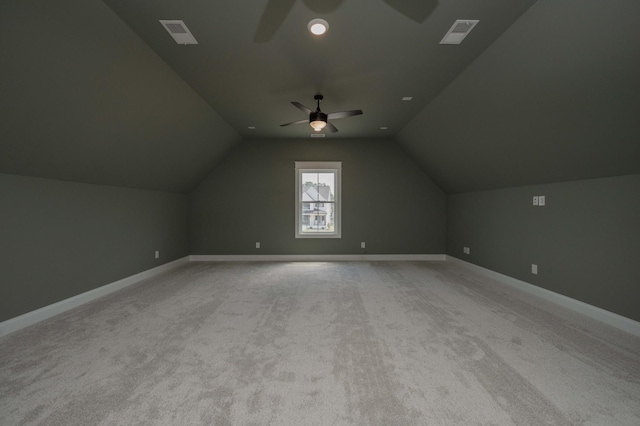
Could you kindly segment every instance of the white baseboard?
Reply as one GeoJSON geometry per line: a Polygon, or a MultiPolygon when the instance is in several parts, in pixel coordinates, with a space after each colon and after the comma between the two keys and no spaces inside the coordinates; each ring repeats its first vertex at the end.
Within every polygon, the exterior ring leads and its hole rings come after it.
{"type": "Polygon", "coordinates": [[[62,313],[109,294],[141,281],[172,269],[189,262],[189,257],[187,256],[176,260],[122,279],[58,302],[5,321],[0,324],[0,337],[4,336],[62,313]]]}
{"type": "Polygon", "coordinates": [[[283,262],[318,262],[341,261],[442,261],[446,260],[446,255],[442,254],[369,254],[347,255],[315,255],[310,255],[192,255],[188,258],[192,261],[260,261],[283,262]]]}
{"type": "Polygon", "coordinates": [[[580,301],[517,279],[485,268],[451,256],[446,256],[446,260],[494,279],[500,282],[569,309],[634,335],[640,337],[640,322],[631,319],[597,307],[580,301]]]}

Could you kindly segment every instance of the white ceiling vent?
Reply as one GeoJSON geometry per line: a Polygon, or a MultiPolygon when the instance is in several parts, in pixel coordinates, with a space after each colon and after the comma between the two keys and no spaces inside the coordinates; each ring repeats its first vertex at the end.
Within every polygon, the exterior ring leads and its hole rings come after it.
{"type": "Polygon", "coordinates": [[[198,44],[197,40],[194,37],[190,31],[186,26],[182,20],[161,20],[159,21],[173,38],[177,44],[181,44],[185,45],[190,44],[198,44]]]}
{"type": "Polygon", "coordinates": [[[440,44],[460,44],[463,40],[476,25],[480,20],[456,20],[452,26],[441,41],[440,44]]]}
{"type": "Polygon", "coordinates": [[[325,136],[325,134],[321,133],[312,133],[311,132],[310,137],[315,138],[324,138],[325,136]]]}

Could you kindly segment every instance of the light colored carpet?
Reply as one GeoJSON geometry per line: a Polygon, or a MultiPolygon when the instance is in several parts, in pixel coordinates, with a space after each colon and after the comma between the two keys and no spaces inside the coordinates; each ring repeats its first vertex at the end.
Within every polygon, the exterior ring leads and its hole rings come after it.
{"type": "Polygon", "coordinates": [[[184,425],[193,424],[238,425],[578,425],[640,425],[640,339],[502,286],[448,262],[349,262],[341,263],[192,263],[0,340],[0,425],[184,425]]]}

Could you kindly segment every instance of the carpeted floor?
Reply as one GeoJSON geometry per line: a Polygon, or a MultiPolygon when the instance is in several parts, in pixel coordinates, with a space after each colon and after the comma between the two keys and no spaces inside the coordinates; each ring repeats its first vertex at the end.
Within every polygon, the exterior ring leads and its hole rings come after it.
{"type": "Polygon", "coordinates": [[[0,424],[5,425],[387,425],[640,425],[640,339],[500,285],[448,262],[337,262],[333,263],[192,263],[50,320],[0,339],[0,424]]]}

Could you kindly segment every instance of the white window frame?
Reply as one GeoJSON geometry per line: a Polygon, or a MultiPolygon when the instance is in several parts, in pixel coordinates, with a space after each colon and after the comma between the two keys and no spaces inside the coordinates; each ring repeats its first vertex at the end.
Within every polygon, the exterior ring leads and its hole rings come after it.
{"type": "Polygon", "coordinates": [[[342,162],[319,162],[295,161],[295,238],[341,238],[341,178],[342,162]],[[333,232],[314,233],[301,231],[302,202],[300,198],[301,194],[302,176],[303,173],[328,173],[326,172],[334,173],[335,177],[334,200],[334,220],[335,226],[333,232]]]}

